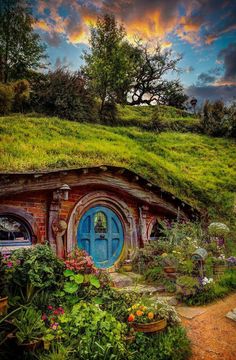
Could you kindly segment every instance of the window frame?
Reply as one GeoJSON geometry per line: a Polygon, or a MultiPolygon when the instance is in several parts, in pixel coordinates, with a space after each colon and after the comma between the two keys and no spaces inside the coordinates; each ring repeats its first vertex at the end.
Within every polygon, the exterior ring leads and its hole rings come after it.
{"type": "Polygon", "coordinates": [[[0,248],[14,247],[31,246],[33,242],[33,234],[32,229],[30,225],[27,220],[22,217],[15,214],[13,213],[4,212],[0,213],[0,218],[5,217],[11,218],[21,224],[24,228],[26,232],[28,237],[28,242],[27,240],[21,241],[16,242],[15,240],[0,240],[0,248]]]}

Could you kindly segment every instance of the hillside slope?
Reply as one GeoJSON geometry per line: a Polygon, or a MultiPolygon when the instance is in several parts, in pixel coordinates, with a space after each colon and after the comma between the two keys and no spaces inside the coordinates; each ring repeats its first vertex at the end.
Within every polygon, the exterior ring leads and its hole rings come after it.
{"type": "Polygon", "coordinates": [[[236,145],[233,140],[209,137],[190,133],[166,132],[158,134],[154,132],[144,131],[137,127],[113,127],[90,124],[76,123],[54,118],[35,117],[19,115],[15,115],[0,118],[0,172],[6,172],[31,171],[49,169],[92,166],[104,164],[122,166],[134,171],[186,201],[192,205],[201,209],[208,209],[213,219],[222,218],[233,221],[233,214],[234,192],[236,188],[236,145]]]}

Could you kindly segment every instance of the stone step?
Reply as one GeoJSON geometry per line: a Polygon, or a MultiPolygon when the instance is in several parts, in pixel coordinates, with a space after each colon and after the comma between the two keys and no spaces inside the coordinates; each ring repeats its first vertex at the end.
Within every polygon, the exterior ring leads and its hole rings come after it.
{"type": "Polygon", "coordinates": [[[136,284],[138,285],[133,285],[125,286],[120,288],[116,288],[117,291],[122,292],[134,292],[139,294],[142,296],[152,296],[157,293],[158,293],[158,288],[150,285],[140,284],[136,284]]]}
{"type": "Polygon", "coordinates": [[[122,288],[134,285],[141,281],[142,280],[142,276],[139,274],[133,273],[131,272],[123,273],[113,272],[115,273],[110,273],[110,276],[114,287],[117,288],[122,288]]]}

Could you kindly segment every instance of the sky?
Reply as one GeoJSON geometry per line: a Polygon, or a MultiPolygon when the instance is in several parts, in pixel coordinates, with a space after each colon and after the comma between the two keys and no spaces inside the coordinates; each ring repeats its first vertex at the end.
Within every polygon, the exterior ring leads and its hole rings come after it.
{"type": "Polygon", "coordinates": [[[82,63],[81,57],[83,50],[88,48],[89,28],[96,23],[97,16],[106,13],[113,13],[117,20],[124,25],[130,42],[136,36],[140,37],[145,41],[153,42],[158,40],[162,45],[163,49],[167,48],[178,54],[182,53],[182,59],[179,65],[182,70],[178,76],[190,97],[194,96],[201,101],[206,98],[210,100],[218,99],[229,100],[236,99],[236,0],[94,0],[34,0],[32,2],[37,20],[35,28],[47,46],[47,50],[52,69],[65,65],[74,70],[78,70],[82,63]]]}

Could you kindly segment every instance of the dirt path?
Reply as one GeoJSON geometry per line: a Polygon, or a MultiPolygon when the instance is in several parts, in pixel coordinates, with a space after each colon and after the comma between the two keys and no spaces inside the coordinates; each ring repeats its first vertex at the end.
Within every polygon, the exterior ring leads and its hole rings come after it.
{"type": "Polygon", "coordinates": [[[190,360],[236,360],[236,322],[233,321],[225,317],[226,313],[230,311],[231,309],[236,308],[236,294],[233,294],[218,302],[207,306],[198,307],[199,310],[206,310],[205,312],[190,319],[181,316],[184,327],[186,327],[188,335],[192,342],[192,346],[193,354],[190,360]]]}

